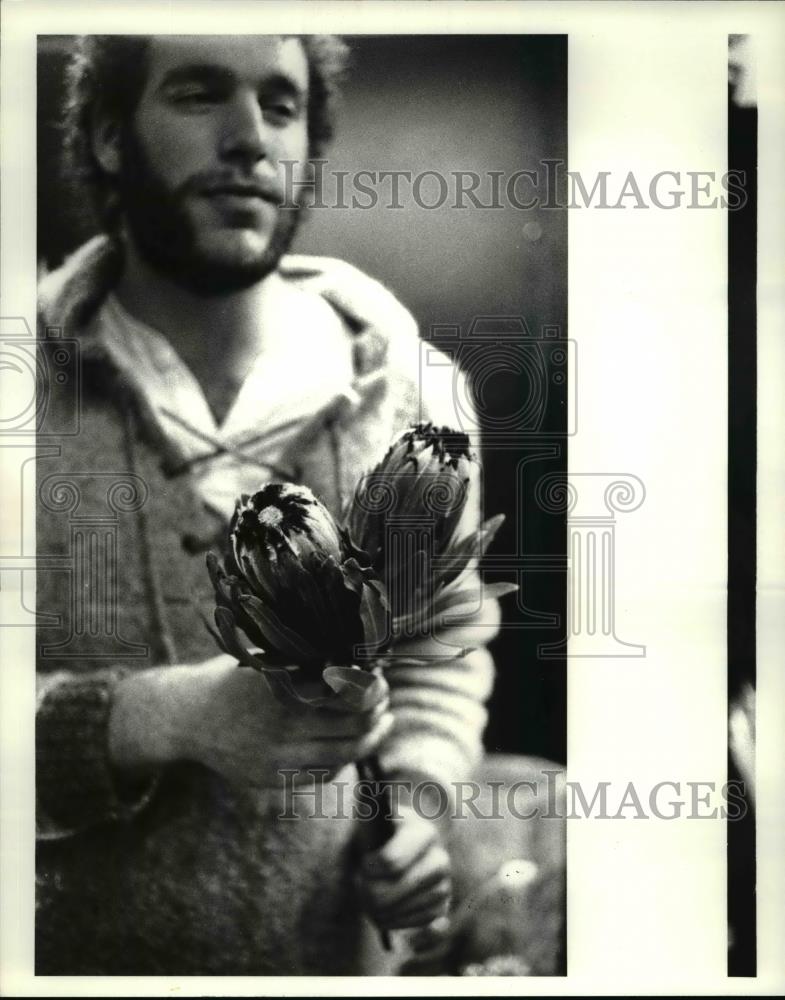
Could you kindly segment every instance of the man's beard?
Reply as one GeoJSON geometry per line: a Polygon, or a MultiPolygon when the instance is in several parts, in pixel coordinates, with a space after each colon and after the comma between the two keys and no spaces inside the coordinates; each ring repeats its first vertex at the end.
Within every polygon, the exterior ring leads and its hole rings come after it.
{"type": "Polygon", "coordinates": [[[199,178],[191,178],[175,189],[168,188],[150,165],[146,153],[130,128],[123,138],[122,165],[119,180],[121,201],[129,234],[142,258],[155,270],[187,290],[201,297],[222,296],[250,288],[276,269],[282,255],[286,253],[298,228],[303,207],[278,209],[274,228],[264,249],[255,254],[228,254],[219,250],[212,251],[199,245],[194,225],[185,208],[187,199],[199,182],[199,178]]]}

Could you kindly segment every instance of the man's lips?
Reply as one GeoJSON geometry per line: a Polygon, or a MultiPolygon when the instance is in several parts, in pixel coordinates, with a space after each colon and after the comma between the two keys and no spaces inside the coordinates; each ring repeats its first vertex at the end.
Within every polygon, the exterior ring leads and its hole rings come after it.
{"type": "Polygon", "coordinates": [[[212,198],[231,199],[246,202],[263,201],[278,207],[282,201],[282,195],[278,190],[268,186],[249,182],[224,182],[217,184],[213,184],[202,188],[200,194],[212,198]]]}

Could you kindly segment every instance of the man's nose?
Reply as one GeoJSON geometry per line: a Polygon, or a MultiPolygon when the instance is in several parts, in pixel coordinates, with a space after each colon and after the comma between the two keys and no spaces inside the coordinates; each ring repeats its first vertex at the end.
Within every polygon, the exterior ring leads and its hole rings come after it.
{"type": "Polygon", "coordinates": [[[271,137],[271,129],[265,118],[263,110],[255,94],[238,93],[227,107],[223,127],[220,152],[224,159],[240,159],[252,165],[270,155],[271,137]]]}

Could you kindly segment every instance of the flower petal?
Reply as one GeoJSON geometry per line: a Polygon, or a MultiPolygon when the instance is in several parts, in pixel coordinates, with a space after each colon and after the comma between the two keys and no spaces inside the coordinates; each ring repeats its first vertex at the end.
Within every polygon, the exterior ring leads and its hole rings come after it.
{"type": "Polygon", "coordinates": [[[254,669],[261,670],[264,664],[263,660],[245,647],[240,640],[233,615],[227,608],[217,607],[214,613],[216,624],[220,632],[221,642],[221,648],[230,655],[235,657],[241,664],[253,667],[254,669]]]}
{"type": "Polygon", "coordinates": [[[247,595],[240,598],[240,603],[273,648],[284,658],[295,664],[303,664],[317,662],[323,659],[319,654],[301,634],[283,624],[272,609],[253,596],[247,595]]]}

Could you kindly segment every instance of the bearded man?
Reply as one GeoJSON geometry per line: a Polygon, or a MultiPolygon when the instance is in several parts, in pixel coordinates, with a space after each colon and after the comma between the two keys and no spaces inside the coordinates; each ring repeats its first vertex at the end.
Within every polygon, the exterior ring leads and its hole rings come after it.
{"type": "MultiPolygon", "coordinates": [[[[493,662],[484,648],[499,620],[493,601],[484,606],[473,651],[437,668],[392,667],[377,704],[363,713],[316,710],[295,714],[279,705],[258,675],[219,655],[200,620],[214,605],[204,554],[222,545],[235,498],[265,480],[285,478],[309,485],[336,515],[358,479],[403,428],[420,418],[453,423],[454,407],[417,383],[419,341],[412,317],[385,288],[342,261],[286,255],[302,212],[284,206],[287,169],[300,181],[332,133],[332,107],[345,47],[327,37],[95,36],[80,41],[69,69],[67,122],[72,175],[93,198],[102,231],[41,282],[40,322],[80,339],[84,381],[79,432],[39,459],[38,556],[73,557],[75,569],[39,569],[38,609],[48,617],[38,630],[39,702],[37,726],[38,896],[35,969],[38,974],[353,974],[391,969],[365,912],[383,929],[415,928],[414,946],[442,932],[450,894],[450,871],[440,826],[404,806],[392,840],[376,851],[357,854],[357,826],[339,807],[340,784],[356,779],[355,762],[375,750],[390,778],[432,781],[448,795],[479,757],[493,662]],[[282,821],[279,767],[323,769],[322,808],[329,820],[282,821]]],[[[477,504],[467,509],[467,524],[477,525],[477,504]]]]}

